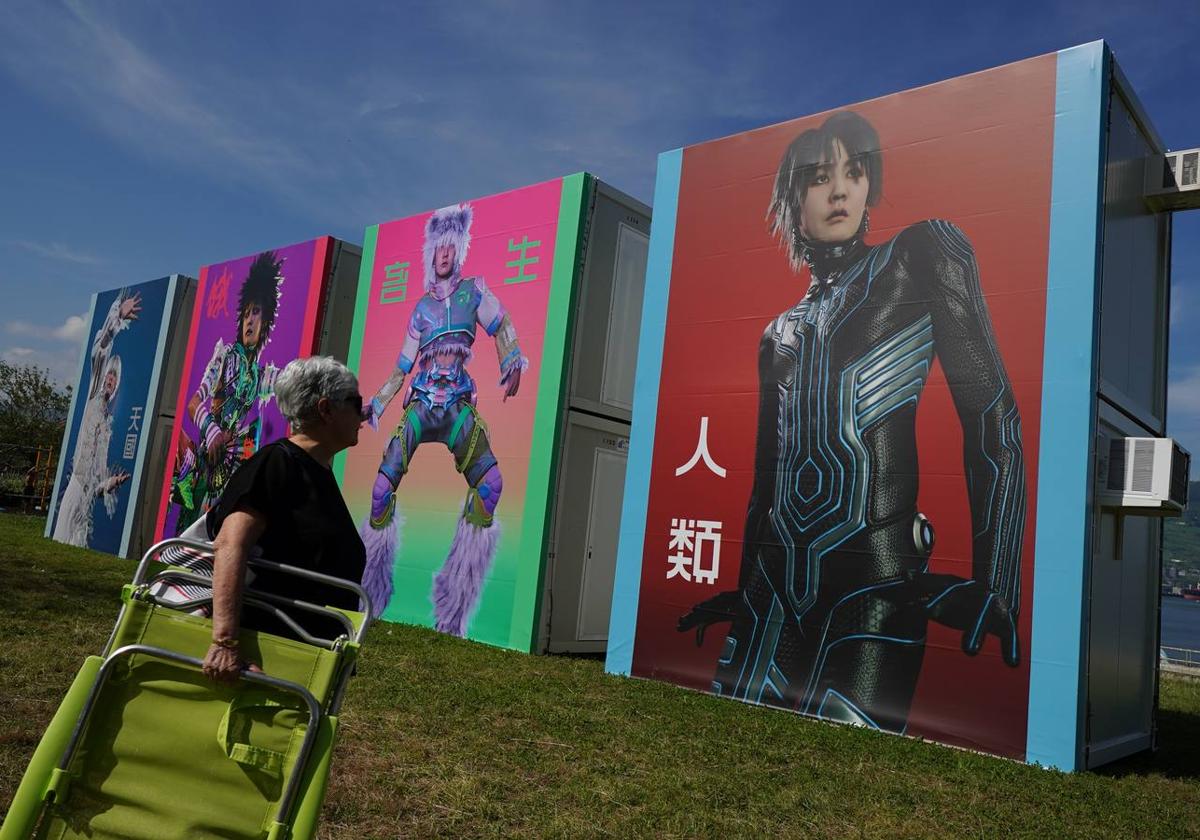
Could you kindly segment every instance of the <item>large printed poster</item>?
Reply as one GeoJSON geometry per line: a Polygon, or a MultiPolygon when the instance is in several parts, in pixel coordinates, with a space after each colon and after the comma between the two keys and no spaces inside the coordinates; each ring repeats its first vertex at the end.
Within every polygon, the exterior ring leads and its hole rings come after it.
{"type": "Polygon", "coordinates": [[[572,277],[580,176],[572,176],[386,223],[368,230],[360,286],[351,362],[356,368],[372,423],[341,463],[342,490],[367,545],[368,557],[364,585],[384,619],[435,627],[441,631],[504,646],[528,648],[542,552],[549,456],[554,440],[563,357],[563,330],[572,277]],[[558,237],[564,224],[572,236],[560,254],[558,237]],[[576,204],[569,220],[559,221],[572,193],[576,204]]]}
{"type": "Polygon", "coordinates": [[[318,315],[331,239],[321,238],[204,267],[201,271],[171,446],[172,454],[164,484],[157,531],[160,539],[178,535],[209,510],[237,466],[264,444],[287,435],[287,424],[274,401],[274,377],[291,360],[314,352],[318,315]]]}
{"type": "Polygon", "coordinates": [[[48,535],[60,542],[115,554],[119,553],[131,514],[129,507],[148,440],[150,422],[157,413],[156,400],[160,359],[163,354],[177,279],[170,277],[100,293],[94,299],[64,444],[59,477],[47,529],[48,535]]]}
{"type": "Polygon", "coordinates": [[[630,671],[729,697],[1016,757],[1025,755],[1037,475],[1055,98],[1055,57],[1051,55],[681,150],[669,276],[648,276],[647,286],[669,282],[646,511],[625,511],[643,521],[638,605],[630,671]]]}

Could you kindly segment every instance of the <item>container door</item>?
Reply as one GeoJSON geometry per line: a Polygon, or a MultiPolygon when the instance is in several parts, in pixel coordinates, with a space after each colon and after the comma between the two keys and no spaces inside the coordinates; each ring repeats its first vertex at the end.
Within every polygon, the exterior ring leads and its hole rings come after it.
{"type": "Polygon", "coordinates": [[[569,411],[556,500],[555,521],[543,601],[538,648],[555,652],[598,653],[605,652],[614,581],[618,535],[626,465],[629,427],[618,422],[569,411]]]}
{"type": "MultiPolygon", "coordinates": [[[[1087,730],[1087,767],[1094,767],[1151,747],[1153,736],[1158,627],[1160,521],[1152,517],[1133,515],[1117,516],[1112,510],[1097,510],[1090,584],[1090,619],[1088,623],[1087,730]]],[[[1099,446],[1107,446],[1107,438],[1138,433],[1134,428],[1119,429],[1102,420],[1099,446]]]]}
{"type": "Polygon", "coordinates": [[[577,639],[581,641],[607,641],[615,572],[619,526],[627,459],[624,451],[596,448],[594,455],[586,550],[578,614],[577,639]]]}

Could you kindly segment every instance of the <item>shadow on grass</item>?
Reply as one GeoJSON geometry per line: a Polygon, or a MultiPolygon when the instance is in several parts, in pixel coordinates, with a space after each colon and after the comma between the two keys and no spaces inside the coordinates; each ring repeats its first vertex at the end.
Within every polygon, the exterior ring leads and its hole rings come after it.
{"type": "Polygon", "coordinates": [[[1158,749],[1152,753],[1147,751],[1118,761],[1093,771],[1100,775],[1118,778],[1133,776],[1162,776],[1167,778],[1188,781],[1200,781],[1200,715],[1194,713],[1160,709],[1157,717],[1158,725],[1158,749]]]}

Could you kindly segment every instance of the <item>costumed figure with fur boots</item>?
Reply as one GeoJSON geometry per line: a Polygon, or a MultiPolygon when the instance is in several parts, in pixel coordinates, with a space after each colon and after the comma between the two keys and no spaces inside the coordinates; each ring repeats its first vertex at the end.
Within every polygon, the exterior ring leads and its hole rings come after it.
{"type": "Polygon", "coordinates": [[[467,371],[478,326],[495,339],[504,399],[516,395],[528,360],[522,356],[511,317],[481,277],[462,276],[462,267],[468,251],[473,210],[464,203],[435,211],[426,224],[423,254],[424,294],[414,307],[394,371],[365,409],[366,420],[375,428],[393,397],[400,391],[409,372],[414,374],[403,401],[404,414],[385,450],[372,491],[371,511],[360,530],[368,551],[363,583],[377,615],[382,613],[392,594],[392,572],[402,519],[396,505],[396,490],[418,445],[435,441],[448,447],[469,488],[448,558],[434,577],[432,595],[436,630],[464,637],[498,546],[499,524],[494,515],[502,490],[502,479],[486,427],[476,407],[476,385],[467,371]]]}

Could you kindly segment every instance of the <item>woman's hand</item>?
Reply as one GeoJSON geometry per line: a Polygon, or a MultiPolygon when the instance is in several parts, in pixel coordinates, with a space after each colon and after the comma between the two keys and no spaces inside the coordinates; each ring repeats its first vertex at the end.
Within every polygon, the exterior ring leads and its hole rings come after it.
{"type": "Polygon", "coordinates": [[[214,642],[210,647],[205,657],[202,670],[207,677],[215,682],[228,685],[236,682],[244,670],[261,673],[261,668],[253,663],[248,663],[241,659],[240,655],[236,648],[214,642]]]}

